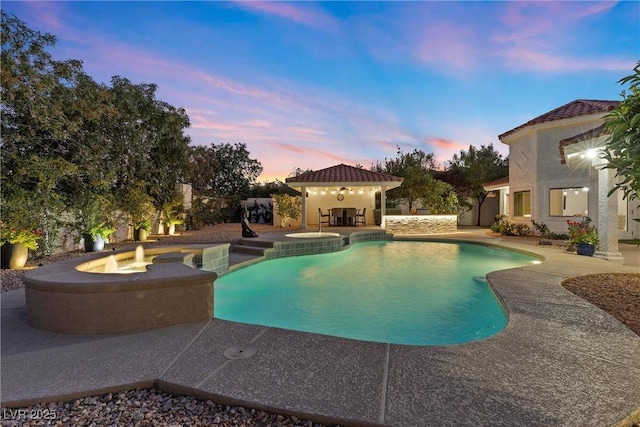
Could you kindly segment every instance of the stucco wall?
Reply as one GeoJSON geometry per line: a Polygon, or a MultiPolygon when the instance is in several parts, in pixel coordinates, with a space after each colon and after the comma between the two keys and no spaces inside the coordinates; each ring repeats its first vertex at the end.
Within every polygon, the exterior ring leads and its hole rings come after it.
{"type": "Polygon", "coordinates": [[[561,163],[559,144],[561,140],[574,136],[596,127],[603,123],[601,115],[591,115],[539,124],[523,129],[506,137],[503,141],[509,145],[509,204],[510,220],[531,225],[530,218],[544,222],[553,231],[566,233],[568,216],[551,216],[549,190],[556,188],[589,188],[588,203],[588,214],[597,224],[597,172],[594,168],[570,169],[561,163]],[[514,209],[514,192],[531,191],[531,217],[516,217],[514,209]]]}

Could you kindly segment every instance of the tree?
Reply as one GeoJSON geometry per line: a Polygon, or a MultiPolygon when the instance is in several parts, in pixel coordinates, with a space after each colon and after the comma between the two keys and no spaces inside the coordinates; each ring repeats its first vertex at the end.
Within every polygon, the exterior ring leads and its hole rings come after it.
{"type": "Polygon", "coordinates": [[[1,169],[2,184],[0,202],[3,217],[2,228],[15,227],[22,229],[42,229],[45,238],[43,248],[46,254],[50,249],[48,243],[54,237],[64,204],[58,188],[63,180],[76,173],[78,167],[68,160],[75,141],[71,138],[82,122],[67,114],[66,108],[78,81],[83,75],[80,60],[55,61],[45,49],[56,44],[55,36],[31,30],[20,19],[1,11],[1,35],[2,41],[0,82],[2,150],[1,169]]]}
{"type": "Polygon", "coordinates": [[[252,186],[248,197],[265,198],[272,197],[273,194],[288,194],[293,196],[300,195],[300,192],[295,190],[287,185],[286,183],[276,179],[275,181],[270,181],[262,183],[257,183],[252,186]]]}
{"type": "Polygon", "coordinates": [[[192,147],[190,154],[190,175],[189,179],[195,192],[201,196],[224,197],[244,197],[249,193],[251,186],[255,184],[258,177],[263,169],[259,161],[251,158],[249,153],[244,143],[237,143],[232,145],[228,144],[213,144],[209,147],[192,147]]]}
{"type": "Polygon", "coordinates": [[[118,193],[126,193],[132,185],[141,186],[150,197],[155,208],[159,210],[174,197],[176,185],[186,179],[189,155],[189,137],[184,134],[185,129],[189,127],[189,120],[184,109],[174,107],[167,103],[156,99],[155,94],[158,86],[154,84],[133,84],[128,79],[118,76],[112,77],[111,99],[116,111],[108,124],[109,152],[105,167],[111,167],[118,172],[114,187],[118,193]]]}
{"type": "Polygon", "coordinates": [[[619,84],[629,84],[629,92],[623,91],[621,95],[623,99],[618,108],[604,117],[608,120],[606,125],[610,135],[607,139],[603,157],[608,161],[607,168],[617,169],[616,176],[622,176],[622,181],[616,184],[609,193],[609,197],[617,190],[621,190],[625,198],[632,200],[640,198],[640,60],[634,69],[634,74],[620,79],[619,84]]]}
{"type": "Polygon", "coordinates": [[[403,182],[401,186],[389,191],[388,195],[395,202],[407,204],[410,210],[413,210],[414,203],[427,196],[434,181],[430,173],[435,167],[434,156],[431,152],[428,154],[421,150],[416,149],[411,153],[404,153],[399,146],[397,149],[397,157],[393,159],[385,159],[384,165],[377,163],[372,169],[377,172],[398,176],[403,178],[403,182]]]}
{"type": "Polygon", "coordinates": [[[449,168],[460,179],[456,188],[457,193],[462,197],[475,198],[478,204],[477,226],[480,226],[481,212],[482,205],[491,192],[484,189],[483,184],[508,175],[508,159],[504,158],[494,148],[492,143],[487,146],[483,145],[478,149],[470,144],[468,151],[461,150],[459,155],[454,154],[453,159],[450,163],[449,168]]]}

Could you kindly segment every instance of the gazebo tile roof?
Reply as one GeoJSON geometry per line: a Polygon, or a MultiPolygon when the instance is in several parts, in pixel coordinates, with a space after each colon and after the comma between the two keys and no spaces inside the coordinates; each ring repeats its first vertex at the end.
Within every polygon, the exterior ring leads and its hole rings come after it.
{"type": "Polygon", "coordinates": [[[519,126],[500,135],[499,138],[500,139],[526,127],[532,126],[537,124],[588,115],[608,112],[616,108],[620,105],[620,101],[598,100],[591,100],[579,99],[566,104],[539,116],[519,126]]]}
{"type": "Polygon", "coordinates": [[[377,183],[382,182],[402,182],[403,178],[391,175],[368,170],[343,164],[338,165],[315,171],[309,171],[295,177],[285,179],[287,183],[323,183],[356,182],[360,183],[367,182],[377,183]]]}

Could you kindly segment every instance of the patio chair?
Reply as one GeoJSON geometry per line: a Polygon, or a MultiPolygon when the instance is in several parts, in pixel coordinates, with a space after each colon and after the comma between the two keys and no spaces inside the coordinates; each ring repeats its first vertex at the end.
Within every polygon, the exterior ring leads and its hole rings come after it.
{"type": "Polygon", "coordinates": [[[357,226],[360,224],[366,226],[366,216],[365,218],[366,212],[366,208],[363,208],[362,211],[359,209],[357,210],[355,218],[355,225],[357,226]]]}
{"type": "Polygon", "coordinates": [[[323,214],[321,208],[318,208],[319,216],[320,225],[321,224],[331,225],[330,222],[331,213],[323,214]],[[323,219],[326,218],[326,221],[323,219]]]}

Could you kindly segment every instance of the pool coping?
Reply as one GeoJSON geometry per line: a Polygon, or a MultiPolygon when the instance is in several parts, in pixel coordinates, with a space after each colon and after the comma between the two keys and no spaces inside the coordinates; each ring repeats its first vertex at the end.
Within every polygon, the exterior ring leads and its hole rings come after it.
{"type": "MultiPolygon", "coordinates": [[[[604,312],[560,287],[563,278],[599,272],[635,272],[639,270],[601,260],[563,253],[555,248],[503,243],[492,238],[491,243],[538,254],[546,259],[542,264],[491,273],[487,277],[509,312],[509,323],[504,330],[487,339],[461,345],[428,347],[373,343],[217,320],[176,326],[135,334],[84,336],[57,335],[29,328],[24,320],[24,290],[2,294],[2,336],[1,381],[3,407],[19,407],[42,401],[56,401],[137,387],[155,387],[169,392],[186,393],[223,403],[236,404],[309,418],[318,422],[365,425],[611,425],[623,419],[640,406],[640,338],[604,312]],[[242,360],[227,360],[221,353],[232,344],[251,343],[259,347],[255,356],[242,360]]],[[[488,242],[481,234],[463,233],[423,237],[429,240],[450,239],[475,243],[488,242]]]]}

